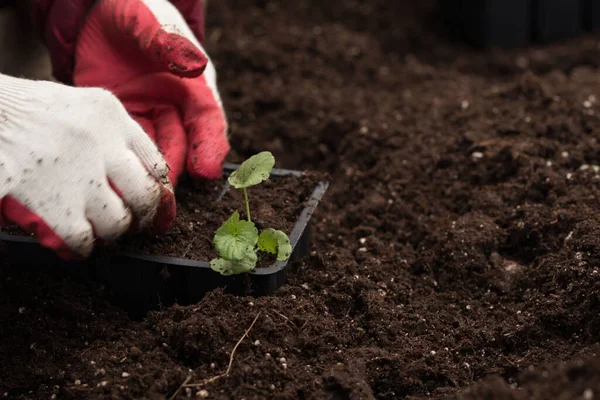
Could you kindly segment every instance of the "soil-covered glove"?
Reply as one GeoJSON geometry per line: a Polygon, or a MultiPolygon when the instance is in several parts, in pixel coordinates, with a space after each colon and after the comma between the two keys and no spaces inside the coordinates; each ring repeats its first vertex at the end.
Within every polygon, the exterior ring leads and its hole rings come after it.
{"type": "MultiPolygon", "coordinates": [[[[29,0],[28,4],[31,8],[32,18],[50,53],[54,75],[61,83],[72,84],[74,65],[74,50],[80,28],[89,10],[98,0],[29,0]]],[[[207,0],[169,0],[181,13],[197,39],[202,43],[204,39],[205,27],[205,9],[207,0]]]]}
{"type": "Polygon", "coordinates": [[[93,249],[95,238],[112,240],[133,228],[148,229],[161,233],[172,224],[175,214],[175,203],[166,163],[156,146],[130,116],[116,97],[106,90],[95,88],[75,88],[47,81],[32,81],[0,75],[0,224],[15,223],[25,230],[38,236],[43,246],[50,248],[66,259],[87,257],[93,249]]]}
{"type": "Polygon", "coordinates": [[[73,80],[76,86],[94,86],[107,88],[119,98],[132,116],[156,142],[163,153],[171,170],[169,176],[174,185],[187,165],[187,171],[194,178],[216,179],[221,177],[223,162],[230,148],[226,134],[227,123],[216,85],[216,73],[213,65],[206,56],[202,47],[179,11],[168,0],[100,0],[91,9],[81,28],[75,51],[75,66],[73,80]]]}

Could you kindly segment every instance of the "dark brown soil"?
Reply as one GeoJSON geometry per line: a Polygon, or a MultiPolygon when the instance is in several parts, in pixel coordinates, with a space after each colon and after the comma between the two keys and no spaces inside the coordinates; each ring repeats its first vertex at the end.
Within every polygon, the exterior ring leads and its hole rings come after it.
{"type": "MultiPolygon", "coordinates": [[[[213,243],[214,232],[229,218],[234,211],[239,211],[241,218],[246,218],[243,192],[228,187],[224,181],[217,181],[198,183],[185,181],[177,188],[176,197],[178,201],[177,217],[173,226],[167,234],[158,236],[136,235],[122,239],[117,243],[111,243],[104,251],[118,251],[134,252],[146,255],[157,255],[205,261],[209,261],[217,256],[213,243]]],[[[301,176],[290,175],[282,176],[275,176],[259,185],[248,189],[251,217],[259,230],[270,228],[281,230],[289,235],[319,182],[327,181],[327,177],[316,173],[306,172],[301,176]]],[[[17,235],[29,235],[16,226],[9,226],[1,229],[5,233],[17,235]]]]}
{"type": "MultiPolygon", "coordinates": [[[[174,225],[167,234],[151,238],[138,236],[127,240],[119,245],[119,249],[138,252],[144,254],[159,255],[208,261],[217,256],[213,244],[214,234],[224,221],[228,219],[234,211],[238,211],[242,218],[246,218],[243,192],[230,188],[223,196],[224,186],[223,182],[212,182],[192,185],[191,183],[184,184],[176,193],[178,204],[177,217],[174,225]]],[[[303,177],[287,176],[271,179],[259,185],[248,189],[251,217],[259,230],[270,228],[281,230],[289,235],[319,181],[326,179],[316,174],[307,174],[303,177]]]]}
{"type": "Polygon", "coordinates": [[[261,313],[248,337],[238,346],[230,375],[180,393],[179,398],[199,392],[212,398],[343,399],[449,398],[480,399],[591,399],[600,397],[600,358],[596,344],[600,338],[600,182],[599,161],[600,36],[585,36],[543,47],[477,52],[447,39],[438,28],[434,1],[342,0],[330,1],[234,0],[210,3],[207,47],[217,64],[222,95],[231,123],[232,162],[263,150],[272,150],[282,167],[315,170],[332,174],[332,185],[315,218],[312,254],[290,271],[287,284],[271,297],[241,299],[215,290],[194,306],[172,307],[150,314],[146,321],[133,321],[107,301],[106,289],[54,277],[49,269],[35,274],[4,265],[0,271],[0,392],[16,399],[142,398],[169,399],[189,375],[193,384],[225,372],[232,350],[257,314],[261,313]]]}

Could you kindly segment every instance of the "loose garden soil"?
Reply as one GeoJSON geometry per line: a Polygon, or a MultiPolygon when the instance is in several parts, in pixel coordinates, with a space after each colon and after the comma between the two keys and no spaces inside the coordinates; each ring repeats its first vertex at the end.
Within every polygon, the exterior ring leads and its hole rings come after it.
{"type": "MultiPolygon", "coordinates": [[[[217,256],[213,244],[214,232],[237,210],[242,218],[246,218],[243,192],[232,188],[227,189],[223,196],[224,181],[205,183],[196,183],[186,182],[177,191],[176,196],[178,203],[177,217],[174,225],[167,234],[153,237],[136,236],[128,239],[117,247],[121,250],[151,255],[160,255],[197,260],[209,261],[217,256]]],[[[289,235],[316,187],[319,182],[325,180],[324,176],[307,172],[303,177],[289,176],[273,178],[257,186],[248,189],[252,219],[259,230],[270,228],[281,230],[289,235]]]]}
{"type": "Polygon", "coordinates": [[[200,384],[226,370],[235,344],[260,312],[255,324],[235,353],[230,375],[179,391],[177,398],[197,395],[217,399],[395,399],[450,398],[473,399],[591,399],[600,397],[600,195],[600,74],[600,35],[589,35],[542,47],[479,52],[452,41],[439,28],[434,0],[416,1],[359,0],[303,1],[230,0],[209,3],[207,47],[218,68],[221,92],[230,122],[233,163],[265,149],[274,152],[280,167],[330,173],[332,187],[316,213],[310,257],[293,265],[286,285],[273,296],[254,299],[212,291],[199,304],[162,309],[137,322],[109,302],[107,288],[54,276],[51,270],[32,272],[1,265],[0,273],[0,394],[12,399],[133,399],[169,399],[184,382],[200,384]]]}
{"type": "MultiPolygon", "coordinates": [[[[209,261],[217,256],[213,243],[214,232],[237,210],[242,218],[246,218],[243,192],[227,186],[225,181],[214,181],[198,183],[186,180],[177,188],[176,197],[178,201],[177,217],[171,229],[165,235],[151,236],[146,234],[129,236],[116,243],[106,244],[98,250],[108,252],[121,251],[147,255],[155,255],[204,261],[209,261]]],[[[275,176],[259,185],[248,189],[252,218],[258,229],[271,228],[281,230],[289,235],[319,182],[327,181],[327,177],[322,174],[306,171],[300,176],[291,175],[275,176]]],[[[4,233],[26,236],[31,236],[16,226],[2,228],[4,233]]],[[[263,258],[272,262],[275,258],[267,256],[263,258]]],[[[259,267],[270,266],[259,261],[259,267]]]]}

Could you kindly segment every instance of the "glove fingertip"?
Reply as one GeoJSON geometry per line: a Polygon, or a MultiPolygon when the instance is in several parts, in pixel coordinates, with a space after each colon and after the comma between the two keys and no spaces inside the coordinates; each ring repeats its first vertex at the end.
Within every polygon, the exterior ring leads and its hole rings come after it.
{"type": "Polygon", "coordinates": [[[157,34],[149,48],[151,55],[159,65],[164,67],[166,71],[183,78],[193,78],[202,75],[208,63],[208,59],[193,43],[183,36],[173,33],[168,33],[161,29],[157,34]]]}
{"type": "Polygon", "coordinates": [[[222,163],[218,165],[212,164],[208,164],[208,165],[204,163],[200,164],[196,163],[188,170],[189,175],[196,180],[204,179],[205,180],[216,180],[222,177],[223,169],[222,163]]]}
{"type": "Polygon", "coordinates": [[[10,221],[5,217],[4,212],[4,207],[3,207],[5,200],[4,198],[0,198],[0,226],[6,226],[10,225],[10,221]]]}
{"type": "Polygon", "coordinates": [[[218,151],[209,155],[205,152],[192,152],[188,159],[187,169],[190,176],[194,179],[216,180],[222,178],[224,159],[228,151],[218,151]]]}
{"type": "Polygon", "coordinates": [[[219,133],[221,129],[212,130],[212,134],[205,131],[201,133],[191,140],[187,162],[187,168],[188,172],[192,178],[199,179],[215,180],[222,178],[223,166],[225,160],[231,148],[228,140],[224,133],[219,133]]]}
{"type": "Polygon", "coordinates": [[[167,188],[163,188],[163,195],[160,201],[153,226],[150,231],[153,234],[163,234],[171,228],[176,218],[176,203],[173,191],[167,188]]]}
{"type": "Polygon", "coordinates": [[[80,254],[72,250],[64,240],[41,218],[30,210],[20,202],[9,196],[2,199],[0,204],[2,208],[0,222],[7,225],[10,220],[27,232],[33,233],[39,239],[42,246],[51,250],[61,258],[66,261],[79,261],[85,259],[91,252],[91,248],[84,254],[80,254]]]}

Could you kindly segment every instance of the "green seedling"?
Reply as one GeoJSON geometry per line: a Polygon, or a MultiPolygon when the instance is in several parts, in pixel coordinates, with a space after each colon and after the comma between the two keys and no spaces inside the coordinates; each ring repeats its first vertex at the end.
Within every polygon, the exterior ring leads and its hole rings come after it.
{"type": "Polygon", "coordinates": [[[276,255],[278,261],[285,261],[290,257],[292,250],[289,238],[284,232],[270,228],[263,230],[260,234],[251,219],[248,188],[261,183],[268,179],[276,161],[270,152],[262,152],[251,157],[240,165],[238,169],[232,173],[228,179],[229,184],[234,188],[243,190],[246,209],[246,220],[241,219],[238,211],[234,212],[229,219],[222,224],[215,234],[213,242],[219,257],[214,259],[210,263],[212,269],[224,275],[234,275],[252,271],[256,266],[259,251],[276,255]]]}

